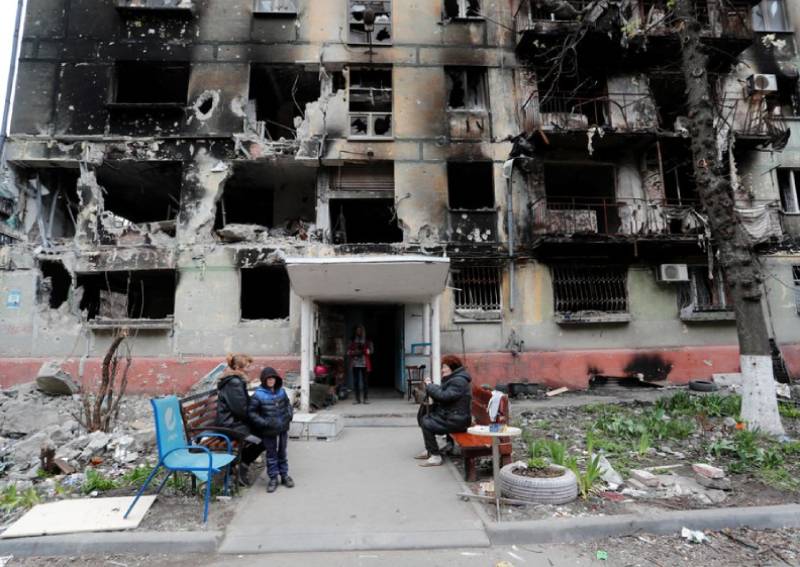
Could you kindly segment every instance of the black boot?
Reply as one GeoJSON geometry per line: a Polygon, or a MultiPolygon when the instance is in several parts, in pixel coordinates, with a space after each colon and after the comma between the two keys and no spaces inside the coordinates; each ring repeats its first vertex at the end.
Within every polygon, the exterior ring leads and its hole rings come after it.
{"type": "Polygon", "coordinates": [[[282,484],[288,488],[292,488],[296,485],[295,484],[293,480],[290,476],[286,475],[282,475],[281,480],[281,484],[282,484]]]}
{"type": "Polygon", "coordinates": [[[278,486],[278,478],[276,477],[271,477],[273,478],[269,478],[266,490],[267,493],[271,493],[275,492],[278,486]]]}
{"type": "Polygon", "coordinates": [[[249,465],[244,463],[245,462],[240,462],[238,466],[238,471],[237,473],[239,485],[243,487],[248,487],[251,485],[249,465]]]}

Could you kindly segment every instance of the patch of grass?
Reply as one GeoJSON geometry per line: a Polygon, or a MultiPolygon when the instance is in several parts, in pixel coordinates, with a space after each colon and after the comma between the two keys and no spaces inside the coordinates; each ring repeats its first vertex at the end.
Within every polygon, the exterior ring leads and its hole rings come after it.
{"type": "Polygon", "coordinates": [[[45,480],[54,476],[56,476],[52,473],[50,473],[46,470],[40,467],[37,471],[36,475],[37,479],[44,480],[45,480]]]}
{"type": "Polygon", "coordinates": [[[788,419],[800,419],[800,407],[793,404],[783,403],[779,403],[779,412],[782,417],[788,419]]]}
{"type": "Polygon", "coordinates": [[[544,431],[551,430],[552,424],[549,420],[543,419],[538,419],[531,423],[531,427],[544,431]]]}
{"type": "Polygon", "coordinates": [[[792,442],[784,443],[780,445],[781,451],[786,455],[800,455],[800,441],[794,441],[792,442]]]}
{"type": "Polygon", "coordinates": [[[800,492],[800,478],[799,480],[793,472],[782,466],[777,468],[768,468],[760,471],[758,475],[761,481],[774,488],[781,490],[793,492],[800,492]]]}
{"type": "Polygon", "coordinates": [[[651,441],[650,436],[648,432],[644,432],[640,437],[636,445],[636,451],[640,457],[645,456],[651,447],[651,441]]]}
{"type": "Polygon", "coordinates": [[[721,395],[716,393],[702,394],[692,394],[687,391],[682,391],[668,398],[661,398],[655,406],[672,415],[694,416],[703,414],[708,417],[738,417],[741,410],[741,395],[721,395]]]}
{"type": "Polygon", "coordinates": [[[86,495],[94,491],[102,492],[120,487],[118,481],[106,477],[96,469],[90,468],[85,471],[86,479],[82,487],[82,490],[86,495]]]}
{"type": "Polygon", "coordinates": [[[578,481],[578,487],[582,498],[586,500],[594,487],[599,481],[601,477],[601,471],[599,465],[600,456],[598,455],[588,461],[585,472],[581,472],[576,462],[571,464],[570,468],[576,476],[578,481]]]}
{"type": "Polygon", "coordinates": [[[136,488],[140,488],[154,468],[146,466],[139,466],[130,470],[123,475],[120,482],[125,486],[128,486],[136,488]]]}
{"type": "Polygon", "coordinates": [[[543,470],[548,468],[549,464],[548,460],[543,457],[538,457],[534,458],[528,458],[527,465],[528,469],[533,470],[543,470]]]}
{"type": "Polygon", "coordinates": [[[21,492],[18,491],[16,485],[8,485],[0,494],[0,509],[5,513],[9,513],[19,509],[27,509],[32,507],[40,502],[40,498],[35,489],[31,487],[21,492]]]}

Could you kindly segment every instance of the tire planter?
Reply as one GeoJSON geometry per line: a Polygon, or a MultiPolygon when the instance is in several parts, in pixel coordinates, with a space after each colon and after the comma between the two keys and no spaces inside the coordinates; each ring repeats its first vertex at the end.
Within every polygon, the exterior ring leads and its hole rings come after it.
{"type": "Polygon", "coordinates": [[[703,392],[712,392],[718,390],[718,386],[713,382],[705,380],[693,380],[689,382],[689,389],[694,391],[703,392]]]}
{"type": "Polygon", "coordinates": [[[576,475],[569,469],[556,465],[550,467],[566,471],[562,476],[551,478],[543,477],[539,478],[516,475],[513,471],[518,468],[526,468],[526,463],[519,461],[505,466],[500,469],[498,481],[502,495],[508,498],[555,505],[567,503],[576,499],[578,495],[578,487],[576,475]]]}

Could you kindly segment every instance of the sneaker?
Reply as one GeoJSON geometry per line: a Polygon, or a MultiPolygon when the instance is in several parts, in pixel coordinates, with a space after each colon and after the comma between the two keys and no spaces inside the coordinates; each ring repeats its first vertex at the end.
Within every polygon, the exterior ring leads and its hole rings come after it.
{"type": "Polygon", "coordinates": [[[431,455],[428,459],[418,466],[428,467],[439,466],[443,464],[443,458],[439,455],[431,455]]]}
{"type": "Polygon", "coordinates": [[[278,486],[278,481],[277,477],[273,477],[269,479],[266,490],[267,493],[271,493],[275,492],[278,486]]]}
{"type": "Polygon", "coordinates": [[[414,459],[421,460],[426,460],[431,456],[428,451],[422,451],[422,452],[414,456],[414,459]]]}
{"type": "Polygon", "coordinates": [[[293,480],[290,476],[286,475],[282,475],[281,480],[281,484],[282,484],[288,488],[292,488],[296,485],[295,484],[293,480]]]}

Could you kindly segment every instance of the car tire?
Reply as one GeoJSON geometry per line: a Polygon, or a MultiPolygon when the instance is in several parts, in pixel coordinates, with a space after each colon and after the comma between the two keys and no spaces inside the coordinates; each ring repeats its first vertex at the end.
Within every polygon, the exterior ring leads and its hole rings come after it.
{"type": "Polygon", "coordinates": [[[689,389],[694,391],[703,392],[710,392],[717,391],[719,388],[714,382],[706,380],[693,380],[689,382],[689,389]]]}
{"type": "Polygon", "coordinates": [[[577,498],[578,492],[577,478],[573,472],[567,468],[556,465],[550,466],[566,471],[562,476],[553,478],[539,478],[516,475],[513,470],[526,467],[525,463],[520,461],[505,466],[500,469],[498,482],[502,495],[512,499],[548,504],[558,505],[573,501],[577,498]]]}

